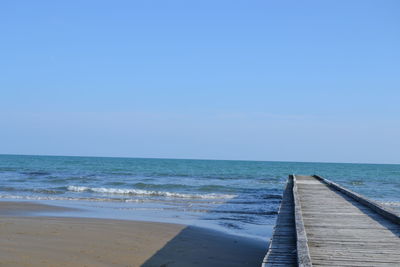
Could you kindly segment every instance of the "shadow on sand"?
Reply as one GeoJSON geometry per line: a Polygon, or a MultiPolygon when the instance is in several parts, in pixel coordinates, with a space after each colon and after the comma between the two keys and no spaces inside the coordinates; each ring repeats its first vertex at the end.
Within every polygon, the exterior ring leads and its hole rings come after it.
{"type": "MultiPolygon", "coordinates": [[[[217,231],[193,226],[187,226],[172,239],[167,243],[143,264],[142,267],[185,267],[198,266],[215,267],[228,266],[233,267],[238,266],[260,266],[265,255],[269,244],[269,237],[266,235],[264,240],[259,240],[240,236],[232,235],[217,231]]],[[[275,216],[281,200],[281,196],[272,194],[262,196],[260,200],[264,202],[266,208],[268,203],[273,201],[272,209],[261,213],[266,216],[275,216]]],[[[236,198],[209,212],[223,212],[225,207],[228,208],[235,203],[240,203],[240,199],[236,198]]],[[[240,211],[240,217],[247,211],[240,211]]],[[[240,218],[230,218],[233,220],[238,220],[240,218]]]]}
{"type": "Polygon", "coordinates": [[[230,235],[215,231],[192,226],[189,226],[185,228],[143,264],[142,267],[179,267],[202,266],[212,267],[231,266],[260,266],[262,260],[265,255],[268,243],[243,237],[230,235]]]}

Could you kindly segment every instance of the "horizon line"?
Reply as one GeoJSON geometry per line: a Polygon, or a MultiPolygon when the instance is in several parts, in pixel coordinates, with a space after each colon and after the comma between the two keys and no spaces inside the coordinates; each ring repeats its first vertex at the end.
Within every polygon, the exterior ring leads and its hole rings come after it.
{"type": "Polygon", "coordinates": [[[166,157],[144,157],[136,156],[138,157],[130,156],[101,156],[79,155],[71,155],[49,154],[30,154],[8,153],[0,153],[0,156],[27,156],[50,157],[75,157],[98,158],[110,158],[133,159],[154,159],[177,160],[188,160],[211,161],[234,161],[257,162],[274,162],[297,163],[311,163],[334,164],[347,164],[380,165],[400,165],[400,163],[378,163],[356,162],[348,162],[314,161],[304,161],[282,160],[262,160],[240,159],[224,159],[202,158],[176,158],[170,157],[172,158],[166,157]]]}

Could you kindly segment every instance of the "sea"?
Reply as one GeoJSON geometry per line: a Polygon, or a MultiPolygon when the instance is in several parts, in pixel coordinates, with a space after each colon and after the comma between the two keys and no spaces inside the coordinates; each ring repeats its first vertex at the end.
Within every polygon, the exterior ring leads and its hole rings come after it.
{"type": "Polygon", "coordinates": [[[394,209],[400,210],[400,165],[375,164],[283,162],[215,160],[167,159],[133,158],[7,155],[0,155],[0,201],[28,201],[72,208],[72,210],[42,215],[61,216],[68,216],[177,223],[202,227],[242,236],[266,240],[270,239],[285,185],[289,174],[319,175],[336,182],[354,191],[394,209]]]}

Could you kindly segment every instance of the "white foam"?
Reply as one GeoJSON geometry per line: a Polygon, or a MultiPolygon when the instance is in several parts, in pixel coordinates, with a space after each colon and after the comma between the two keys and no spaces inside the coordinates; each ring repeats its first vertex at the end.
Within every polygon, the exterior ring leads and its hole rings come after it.
{"type": "Polygon", "coordinates": [[[79,186],[68,186],[68,188],[67,188],[69,191],[82,192],[89,190],[89,187],[79,186]]]}
{"type": "Polygon", "coordinates": [[[105,202],[135,202],[140,203],[145,202],[144,200],[132,199],[127,199],[123,198],[119,199],[113,198],[94,198],[76,197],[78,198],[70,197],[53,197],[35,196],[31,196],[11,195],[0,195],[0,199],[11,199],[32,200],[48,200],[69,201],[84,201],[105,202]]]}
{"type": "Polygon", "coordinates": [[[215,193],[207,194],[189,194],[172,192],[160,191],[152,191],[137,189],[130,189],[108,188],[101,187],[97,188],[93,188],[81,186],[69,186],[66,188],[70,191],[79,192],[91,192],[107,194],[130,195],[155,196],[159,196],[179,198],[190,198],[213,199],[230,199],[236,197],[235,195],[221,194],[213,194],[215,193]]]}
{"type": "Polygon", "coordinates": [[[400,202],[391,201],[389,202],[381,202],[382,204],[392,206],[396,206],[400,207],[400,202]]]}

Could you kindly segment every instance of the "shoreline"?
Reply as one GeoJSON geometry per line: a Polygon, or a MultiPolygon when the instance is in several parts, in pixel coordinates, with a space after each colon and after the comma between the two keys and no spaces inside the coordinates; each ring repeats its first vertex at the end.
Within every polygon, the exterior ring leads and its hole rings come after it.
{"type": "Polygon", "coordinates": [[[51,205],[38,203],[34,201],[28,201],[24,200],[20,201],[0,200],[0,215],[9,216],[31,216],[35,214],[39,214],[45,212],[47,213],[58,212],[79,211],[79,209],[55,205],[51,205]]]}
{"type": "Polygon", "coordinates": [[[6,215],[1,217],[0,224],[2,231],[2,237],[0,241],[0,265],[5,266],[212,266],[259,266],[266,252],[268,244],[267,240],[263,242],[244,237],[231,235],[213,230],[192,226],[166,223],[123,220],[68,217],[36,216],[20,216],[26,212],[55,211],[62,211],[63,207],[39,204],[28,202],[8,202],[0,202],[0,215],[6,215]]]}

